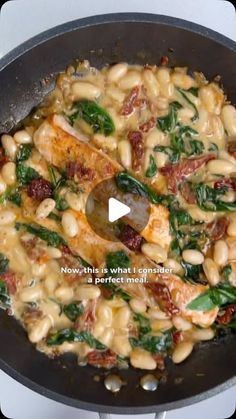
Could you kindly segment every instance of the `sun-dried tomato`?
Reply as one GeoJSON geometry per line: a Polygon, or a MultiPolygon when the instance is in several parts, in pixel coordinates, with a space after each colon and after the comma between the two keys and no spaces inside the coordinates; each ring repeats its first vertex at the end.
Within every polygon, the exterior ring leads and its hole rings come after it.
{"type": "Polygon", "coordinates": [[[108,348],[106,351],[101,351],[95,350],[91,352],[87,355],[87,363],[93,366],[107,368],[111,368],[115,366],[117,362],[117,354],[108,348]]]}
{"type": "Polygon", "coordinates": [[[80,330],[90,331],[96,319],[95,310],[96,312],[96,300],[90,300],[85,308],[85,310],[84,312],[78,319],[75,323],[75,329],[80,330]]]}
{"type": "Polygon", "coordinates": [[[224,187],[228,188],[233,189],[231,190],[236,191],[236,181],[232,179],[228,178],[223,179],[219,180],[214,183],[214,188],[218,190],[219,189],[226,188],[224,187]]]}
{"type": "Polygon", "coordinates": [[[140,251],[141,248],[142,238],[133,228],[127,225],[124,225],[120,233],[119,238],[123,244],[129,248],[131,250],[136,251],[140,251]]]}
{"type": "Polygon", "coordinates": [[[140,169],[142,162],[144,154],[144,145],[143,136],[141,132],[139,131],[130,131],[128,134],[128,138],[131,144],[133,153],[132,154],[132,165],[134,170],[136,171],[140,169]]]}
{"type": "Polygon", "coordinates": [[[16,274],[10,270],[2,274],[1,275],[1,279],[6,283],[8,290],[10,294],[15,294],[17,289],[17,281],[16,274]]]}
{"type": "Polygon", "coordinates": [[[6,163],[9,161],[8,155],[7,157],[5,154],[5,152],[3,148],[0,148],[0,168],[6,163]]]}
{"type": "Polygon", "coordinates": [[[232,155],[232,156],[236,158],[236,140],[231,140],[233,141],[229,141],[228,143],[227,150],[228,148],[228,153],[232,155]]]}
{"type": "Polygon", "coordinates": [[[123,105],[121,111],[121,115],[126,116],[130,115],[133,111],[135,107],[135,102],[138,98],[140,90],[139,86],[135,86],[126,97],[123,103],[123,105]]]}
{"type": "Polygon", "coordinates": [[[155,118],[153,117],[152,116],[149,120],[139,126],[139,130],[146,133],[147,132],[155,126],[156,122],[155,118]]]}
{"type": "Polygon", "coordinates": [[[148,283],[144,285],[151,290],[155,299],[156,300],[158,305],[160,305],[161,309],[170,315],[175,315],[179,313],[180,309],[174,305],[176,304],[173,303],[171,295],[169,290],[167,286],[163,284],[155,282],[151,283],[148,283]]]}
{"type": "Polygon", "coordinates": [[[37,200],[40,201],[44,200],[44,199],[52,197],[53,189],[52,185],[48,180],[41,178],[37,178],[32,180],[29,184],[27,188],[27,192],[28,196],[37,200]]]}
{"type": "Polygon", "coordinates": [[[191,189],[190,184],[189,186],[188,182],[183,182],[180,186],[180,192],[182,196],[188,204],[196,204],[196,198],[194,193],[191,189]]]}
{"type": "Polygon", "coordinates": [[[225,234],[229,224],[229,220],[225,217],[222,217],[218,219],[213,221],[206,226],[206,231],[210,239],[214,241],[221,239],[225,234]]]}
{"type": "Polygon", "coordinates": [[[182,181],[188,176],[193,173],[205,163],[215,158],[214,154],[209,154],[198,158],[190,159],[182,159],[179,163],[175,164],[169,164],[159,169],[161,174],[167,177],[168,188],[171,192],[176,193],[178,184],[182,181]]]}
{"type": "Polygon", "coordinates": [[[233,304],[227,307],[222,315],[218,315],[217,318],[217,322],[222,325],[226,325],[230,323],[234,314],[236,313],[236,304],[233,304]]]}
{"type": "Polygon", "coordinates": [[[176,345],[181,342],[182,338],[182,332],[177,330],[173,332],[172,331],[172,336],[174,344],[176,345]]]}
{"type": "Polygon", "coordinates": [[[92,169],[88,167],[85,167],[84,165],[77,161],[71,161],[66,164],[66,175],[70,178],[74,178],[72,177],[76,176],[80,179],[91,181],[94,180],[95,176],[95,171],[92,169]]]}

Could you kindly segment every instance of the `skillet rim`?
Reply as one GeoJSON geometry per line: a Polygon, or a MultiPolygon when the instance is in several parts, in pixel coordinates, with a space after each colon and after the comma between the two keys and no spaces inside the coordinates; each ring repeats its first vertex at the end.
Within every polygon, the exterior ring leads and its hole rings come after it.
{"type": "MultiPolygon", "coordinates": [[[[66,33],[75,31],[80,28],[84,28],[109,23],[157,23],[161,25],[171,26],[177,29],[184,29],[188,31],[202,36],[216,42],[230,50],[236,53],[236,42],[225,36],[213,30],[201,25],[181,19],[163,15],[144,13],[110,13],[78,19],[56,26],[41,33],[31,38],[18,46],[5,55],[0,60],[0,77],[2,70],[26,53],[31,50],[53,38],[58,37],[66,33]]],[[[48,389],[27,378],[6,363],[0,357],[0,368],[11,377],[25,386],[41,395],[66,405],[94,412],[125,414],[138,414],[159,412],[188,406],[211,397],[236,385],[236,376],[230,378],[222,383],[196,395],[167,403],[155,405],[133,407],[123,406],[108,406],[104,404],[91,403],[68,397],[48,389]]]]}

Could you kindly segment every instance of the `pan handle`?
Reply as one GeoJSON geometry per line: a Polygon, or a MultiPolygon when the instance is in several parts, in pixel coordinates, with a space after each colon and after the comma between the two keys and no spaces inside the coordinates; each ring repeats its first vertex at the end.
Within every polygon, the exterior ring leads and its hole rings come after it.
{"type": "MultiPolygon", "coordinates": [[[[152,419],[166,419],[166,413],[167,413],[165,410],[164,412],[156,413],[154,418],[152,419]]],[[[99,413],[99,419],[112,419],[112,418],[111,414],[107,413],[99,413]]]]}

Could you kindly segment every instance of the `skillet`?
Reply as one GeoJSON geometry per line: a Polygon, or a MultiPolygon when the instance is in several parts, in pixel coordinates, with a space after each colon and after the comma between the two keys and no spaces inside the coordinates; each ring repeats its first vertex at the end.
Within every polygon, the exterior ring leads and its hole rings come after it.
{"type": "MultiPolygon", "coordinates": [[[[148,14],[131,14],[127,13],[97,16],[74,21],[49,30],[31,39],[15,49],[0,60],[0,90],[1,94],[0,121],[0,133],[9,131],[32,110],[53,87],[56,74],[77,58],[88,59],[95,68],[120,61],[143,64],[157,64],[163,55],[169,55],[170,65],[187,65],[190,70],[202,70],[208,79],[220,74],[227,94],[232,103],[236,104],[236,43],[227,38],[201,26],[178,19],[148,14]]],[[[188,360],[177,366],[167,363],[167,383],[162,383],[156,392],[146,392],[137,385],[144,372],[131,368],[118,373],[128,383],[118,394],[114,395],[106,390],[103,383],[105,372],[99,372],[91,366],[77,367],[75,357],[68,355],[56,360],[50,359],[36,350],[28,341],[25,332],[15,320],[0,309],[0,367],[8,374],[31,389],[45,396],[66,404],[86,410],[124,414],[136,414],[156,412],[182,407],[199,401],[225,390],[236,383],[236,336],[226,336],[215,342],[201,344],[188,360]],[[98,374],[102,377],[97,383],[93,377],[98,374]]]]}

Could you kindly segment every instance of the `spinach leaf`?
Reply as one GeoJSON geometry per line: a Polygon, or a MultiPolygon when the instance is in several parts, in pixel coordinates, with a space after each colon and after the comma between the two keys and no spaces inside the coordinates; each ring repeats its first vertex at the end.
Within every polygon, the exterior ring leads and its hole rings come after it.
{"type": "Polygon", "coordinates": [[[188,309],[202,311],[206,311],[210,310],[215,307],[220,307],[226,304],[236,303],[236,288],[229,284],[225,283],[209,289],[204,293],[199,295],[199,296],[190,302],[187,306],[188,309]]]}
{"type": "Polygon", "coordinates": [[[66,245],[66,243],[64,239],[57,233],[48,229],[47,228],[36,225],[23,223],[16,223],[15,228],[18,230],[22,229],[38,237],[42,240],[46,242],[49,246],[59,247],[61,245],[66,245]]]}
{"type": "Polygon", "coordinates": [[[30,157],[32,153],[33,145],[31,144],[23,144],[19,149],[16,155],[16,163],[22,162],[28,160],[30,157]]]}
{"type": "Polygon", "coordinates": [[[10,194],[7,198],[10,202],[14,203],[16,206],[21,207],[21,196],[19,192],[17,191],[13,192],[15,193],[10,194]]]}
{"type": "Polygon", "coordinates": [[[202,265],[193,265],[189,263],[181,261],[183,262],[181,263],[185,271],[185,277],[191,279],[195,282],[199,282],[199,278],[201,273],[203,272],[202,265]]]}
{"type": "Polygon", "coordinates": [[[219,150],[218,146],[214,143],[211,143],[209,149],[208,147],[208,151],[217,153],[219,150]]]}
{"type": "Polygon", "coordinates": [[[49,346],[56,345],[60,345],[65,342],[85,342],[91,347],[99,350],[103,350],[107,347],[98,340],[89,332],[84,331],[78,332],[72,329],[63,329],[58,331],[53,334],[47,339],[47,343],[49,346]]]}
{"type": "Polygon", "coordinates": [[[167,331],[162,334],[157,336],[155,336],[148,334],[144,334],[139,338],[135,338],[133,337],[129,338],[130,343],[133,348],[141,347],[142,348],[152,353],[163,352],[164,352],[172,346],[172,337],[171,332],[167,331]]]}
{"type": "Polygon", "coordinates": [[[70,121],[72,125],[78,117],[86,121],[92,128],[94,132],[99,132],[107,136],[111,135],[115,130],[115,126],[113,121],[111,117],[107,111],[99,106],[96,102],[89,100],[83,100],[74,103],[73,107],[75,108],[76,112],[69,117],[70,121]]]}
{"type": "Polygon", "coordinates": [[[186,92],[188,92],[197,97],[198,97],[198,94],[199,88],[195,87],[192,87],[186,90],[186,92]]]}
{"type": "Polygon", "coordinates": [[[9,264],[9,260],[4,254],[0,253],[0,274],[1,274],[5,273],[8,269],[9,264]]]}
{"type": "Polygon", "coordinates": [[[190,150],[188,154],[189,156],[194,155],[199,155],[203,154],[204,150],[204,145],[202,141],[198,140],[192,140],[188,142],[190,143],[189,144],[190,150]]]}
{"type": "Polygon", "coordinates": [[[32,180],[40,177],[39,173],[34,169],[30,167],[26,166],[21,163],[19,163],[16,167],[16,173],[17,181],[18,181],[20,185],[24,185],[24,186],[30,183],[32,180]]]}
{"type": "Polygon", "coordinates": [[[84,307],[82,303],[80,302],[74,302],[63,306],[63,313],[73,322],[75,322],[76,321],[78,317],[82,315],[84,311],[84,307]]]}
{"type": "Polygon", "coordinates": [[[55,208],[59,211],[63,211],[69,208],[69,204],[67,202],[65,198],[64,200],[64,198],[54,194],[54,199],[56,203],[55,208]]]}
{"type": "Polygon", "coordinates": [[[178,102],[171,102],[169,106],[169,112],[166,116],[158,118],[157,119],[157,126],[164,132],[170,132],[174,130],[177,124],[177,113],[178,109],[182,108],[182,105],[178,102]]]}
{"type": "Polygon", "coordinates": [[[159,195],[145,184],[134,178],[133,176],[126,172],[120,172],[116,177],[116,183],[119,189],[126,193],[130,193],[145,197],[151,202],[155,204],[162,203],[167,205],[171,202],[173,197],[170,195],[159,195]]]}
{"type": "Polygon", "coordinates": [[[193,222],[193,220],[189,213],[183,209],[177,209],[172,207],[170,210],[170,216],[169,221],[170,219],[170,225],[173,231],[177,231],[180,226],[185,225],[191,225],[193,222]]]}
{"type": "Polygon", "coordinates": [[[0,306],[5,309],[5,308],[9,308],[11,304],[11,300],[9,295],[6,283],[2,280],[0,280],[0,306]]]}
{"type": "Polygon", "coordinates": [[[62,217],[57,214],[53,212],[52,212],[46,217],[53,220],[59,222],[61,221],[62,217]]]}
{"type": "Polygon", "coordinates": [[[206,184],[200,183],[195,186],[194,189],[197,201],[198,206],[203,210],[206,211],[236,211],[236,203],[226,202],[220,200],[220,196],[226,191],[223,189],[221,190],[212,188],[206,184]]]}
{"type": "Polygon", "coordinates": [[[131,296],[121,288],[117,285],[113,283],[110,283],[106,282],[108,283],[103,283],[102,286],[108,290],[111,294],[109,298],[113,298],[116,295],[120,296],[123,300],[128,302],[129,301],[131,300],[131,296]]]}
{"type": "Polygon", "coordinates": [[[117,276],[119,273],[117,268],[126,269],[130,266],[130,260],[126,253],[122,250],[114,252],[112,252],[108,253],[106,257],[106,265],[108,269],[110,275],[117,276]]]}
{"type": "Polygon", "coordinates": [[[188,95],[188,93],[193,93],[188,91],[190,90],[185,90],[181,88],[177,88],[178,91],[187,102],[191,105],[195,112],[194,116],[190,119],[194,122],[194,121],[199,118],[199,113],[197,108],[193,102],[191,100],[188,95]]]}
{"type": "Polygon", "coordinates": [[[226,265],[222,270],[222,275],[223,279],[228,280],[229,280],[229,276],[231,275],[232,271],[232,267],[230,265],[226,265]]]}
{"type": "Polygon", "coordinates": [[[144,335],[142,334],[146,334],[150,332],[151,332],[151,328],[149,319],[141,314],[140,313],[136,313],[133,317],[134,321],[138,322],[139,324],[139,336],[144,335]]]}
{"type": "Polygon", "coordinates": [[[155,176],[157,172],[157,167],[154,157],[151,155],[150,154],[149,166],[146,171],[145,176],[149,178],[155,176]]]}

